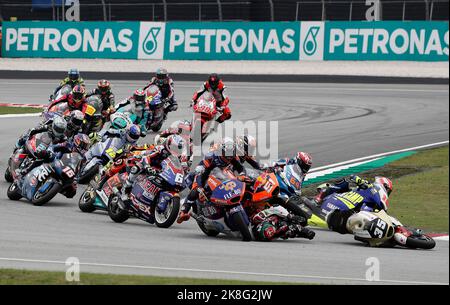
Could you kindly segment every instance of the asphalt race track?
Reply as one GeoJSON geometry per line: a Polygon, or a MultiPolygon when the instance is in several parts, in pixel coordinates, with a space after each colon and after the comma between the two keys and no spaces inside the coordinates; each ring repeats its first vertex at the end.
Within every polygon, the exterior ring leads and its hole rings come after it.
{"type": "MultiPolygon", "coordinates": [[[[346,283],[374,283],[366,281],[366,260],[370,257],[379,258],[381,283],[449,283],[449,242],[439,240],[435,249],[430,251],[399,249],[377,249],[364,247],[351,237],[319,230],[314,241],[300,239],[267,243],[245,243],[225,237],[207,238],[197,227],[194,221],[163,230],[137,220],[130,220],[123,224],[114,224],[104,212],[85,214],[79,211],[77,204],[81,191],[71,201],[60,195],[46,206],[36,207],[22,201],[13,203],[6,196],[7,183],[1,177],[0,188],[0,267],[65,270],[64,262],[69,257],[80,258],[82,272],[118,273],[291,282],[346,283]]],[[[314,157],[314,167],[384,152],[448,140],[449,134],[448,85],[402,85],[229,83],[232,113],[235,120],[279,120],[279,156],[284,157],[298,150],[309,151],[314,157]]],[[[58,80],[10,80],[0,79],[0,103],[45,103],[58,80]]],[[[27,129],[37,124],[38,117],[21,118],[0,118],[0,136],[2,140],[0,150],[0,169],[3,177],[5,165],[17,137],[27,129]]],[[[200,84],[191,82],[177,82],[176,87],[180,110],[169,116],[169,123],[178,119],[191,117],[188,101],[200,84]]],[[[142,82],[118,81],[112,83],[118,100],[130,95],[135,87],[143,86],[142,82]]]]}

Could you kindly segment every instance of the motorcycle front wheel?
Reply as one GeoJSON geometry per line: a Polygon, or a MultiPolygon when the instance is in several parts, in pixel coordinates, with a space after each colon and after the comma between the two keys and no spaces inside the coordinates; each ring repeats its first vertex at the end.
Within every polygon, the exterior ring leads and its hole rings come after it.
{"type": "Polygon", "coordinates": [[[50,187],[45,193],[36,192],[33,197],[32,200],[33,205],[37,206],[41,206],[48,202],[52,199],[58,194],[61,189],[61,185],[55,181],[54,182],[50,187]]]}
{"type": "Polygon", "coordinates": [[[22,198],[19,187],[15,184],[17,183],[12,183],[9,187],[7,191],[7,195],[10,200],[14,200],[14,201],[18,200],[22,198]]]}
{"type": "Polygon", "coordinates": [[[418,249],[432,249],[435,247],[436,243],[434,239],[426,235],[423,235],[417,236],[412,235],[408,237],[407,238],[405,246],[409,248],[418,249]]]}
{"type": "Polygon", "coordinates": [[[235,213],[229,216],[231,220],[236,226],[240,232],[242,236],[242,240],[245,241],[252,241],[253,237],[248,225],[246,223],[243,217],[242,213],[235,213]]]}
{"type": "Polygon", "coordinates": [[[10,170],[9,166],[8,166],[5,171],[4,177],[7,182],[12,183],[13,181],[14,180],[10,170]]]}
{"type": "Polygon", "coordinates": [[[88,184],[93,177],[98,173],[100,165],[98,164],[96,164],[79,176],[78,180],[78,184],[88,184]]]}
{"type": "Polygon", "coordinates": [[[180,208],[180,198],[178,197],[172,197],[171,201],[164,212],[159,214],[158,209],[155,209],[155,223],[157,227],[164,228],[169,228],[176,221],[180,208]]]}
{"type": "Polygon", "coordinates": [[[115,195],[110,198],[108,205],[108,214],[113,221],[117,223],[122,223],[129,219],[129,212],[126,210],[124,210],[120,207],[119,202],[120,198],[115,195]]]}
{"type": "Polygon", "coordinates": [[[89,213],[94,212],[96,209],[94,205],[95,197],[96,197],[95,192],[91,186],[88,186],[88,187],[85,191],[81,196],[79,200],[79,205],[78,203],[79,208],[82,212],[89,213]]]}

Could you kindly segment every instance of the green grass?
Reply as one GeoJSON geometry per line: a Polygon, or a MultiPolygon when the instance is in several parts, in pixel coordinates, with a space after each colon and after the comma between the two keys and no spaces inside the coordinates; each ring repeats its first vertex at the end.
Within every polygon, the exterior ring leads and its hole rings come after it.
{"type": "MultiPolygon", "coordinates": [[[[361,173],[358,175],[369,180],[376,176],[385,176],[391,179],[393,182],[394,189],[390,197],[390,208],[388,213],[397,218],[405,225],[422,229],[431,232],[441,233],[449,231],[449,223],[448,219],[449,213],[449,146],[419,151],[415,154],[391,163],[381,168],[361,173]]],[[[318,184],[314,184],[305,188],[304,194],[309,197],[315,195],[315,189],[318,184]]]]}
{"type": "Polygon", "coordinates": [[[7,114],[15,114],[34,113],[38,113],[42,112],[42,109],[38,108],[24,107],[11,107],[1,106],[0,109],[0,115],[7,114]]]}
{"type": "Polygon", "coordinates": [[[78,285],[285,285],[290,283],[282,283],[260,282],[231,280],[211,279],[197,279],[189,278],[167,277],[144,276],[130,275],[101,274],[85,273],[80,273],[80,282],[67,282],[65,278],[65,272],[36,271],[26,270],[4,269],[0,269],[0,285],[71,285],[75,284],[78,285]]]}

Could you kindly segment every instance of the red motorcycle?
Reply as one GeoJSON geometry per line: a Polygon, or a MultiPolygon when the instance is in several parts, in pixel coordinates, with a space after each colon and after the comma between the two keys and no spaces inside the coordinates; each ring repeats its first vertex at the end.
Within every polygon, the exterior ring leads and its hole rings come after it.
{"type": "MultiPolygon", "coordinates": [[[[201,141],[203,141],[209,136],[211,126],[211,122],[213,122],[216,115],[218,113],[216,100],[212,94],[208,92],[203,93],[197,101],[193,106],[194,116],[192,127],[194,134],[200,130],[201,132],[201,141]]],[[[195,136],[194,139],[198,139],[195,136]]]]}

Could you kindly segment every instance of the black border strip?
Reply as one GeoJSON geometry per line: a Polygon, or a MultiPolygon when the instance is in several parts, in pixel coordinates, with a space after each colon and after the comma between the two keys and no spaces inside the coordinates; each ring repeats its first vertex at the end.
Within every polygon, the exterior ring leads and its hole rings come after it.
{"type": "MultiPolygon", "coordinates": [[[[361,83],[384,84],[449,84],[449,78],[404,77],[373,76],[337,75],[263,75],[259,74],[253,75],[247,74],[224,74],[220,76],[226,81],[233,82],[289,82],[312,83],[361,83]]],[[[0,70],[0,79],[61,79],[64,72],[60,71],[22,71],[0,70]]],[[[146,73],[140,72],[93,72],[87,71],[82,73],[83,78],[88,79],[98,79],[105,78],[113,80],[149,80],[153,72],[146,73]]],[[[179,73],[170,73],[175,80],[184,81],[203,81],[207,78],[207,74],[179,73]]]]}

